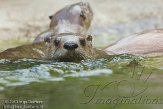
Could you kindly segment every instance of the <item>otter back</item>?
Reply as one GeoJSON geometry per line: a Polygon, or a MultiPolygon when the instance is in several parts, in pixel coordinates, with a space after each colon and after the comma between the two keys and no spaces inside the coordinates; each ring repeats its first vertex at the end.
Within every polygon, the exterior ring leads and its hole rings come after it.
{"type": "Polygon", "coordinates": [[[156,56],[163,55],[163,30],[159,29],[158,30],[154,30],[133,35],[125,38],[115,43],[114,43],[106,48],[105,50],[108,54],[112,55],[117,54],[130,54],[142,56],[156,56]]]}
{"type": "Polygon", "coordinates": [[[0,53],[0,59],[12,59],[10,60],[17,59],[27,58],[32,59],[43,59],[45,55],[44,50],[45,52],[46,47],[45,49],[45,44],[44,42],[40,42],[42,43],[32,44],[24,45],[13,48],[8,49],[0,53]]]}

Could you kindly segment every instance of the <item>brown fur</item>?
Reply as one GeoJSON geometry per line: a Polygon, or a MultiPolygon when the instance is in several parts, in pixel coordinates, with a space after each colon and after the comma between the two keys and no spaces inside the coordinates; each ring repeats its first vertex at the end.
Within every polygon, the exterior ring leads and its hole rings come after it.
{"type": "Polygon", "coordinates": [[[47,56],[45,57],[51,60],[54,59],[52,60],[67,61],[78,61],[83,60],[89,58],[93,58],[102,56],[101,53],[105,54],[105,55],[107,54],[103,51],[98,51],[97,53],[97,50],[92,47],[92,41],[91,37],[93,36],[82,36],[79,34],[80,35],[71,34],[67,35],[69,34],[64,35],[62,34],[61,36],[53,37],[52,38],[49,43],[49,40],[46,44],[47,47],[45,55],[47,56]],[[68,50],[64,48],[64,44],[67,42],[75,42],[78,46],[77,48],[72,50],[68,50]],[[54,40],[58,40],[57,43],[58,41],[57,47],[54,42],[56,41],[54,40]],[[84,40],[85,42],[83,45],[81,42],[81,40],[84,40]]]}
{"type": "Polygon", "coordinates": [[[44,42],[40,42],[42,43],[32,44],[20,46],[13,48],[8,49],[0,53],[0,59],[17,59],[28,58],[33,59],[31,58],[35,59],[39,59],[45,57],[45,56],[44,52],[46,48],[45,49],[45,44],[44,42]]]}

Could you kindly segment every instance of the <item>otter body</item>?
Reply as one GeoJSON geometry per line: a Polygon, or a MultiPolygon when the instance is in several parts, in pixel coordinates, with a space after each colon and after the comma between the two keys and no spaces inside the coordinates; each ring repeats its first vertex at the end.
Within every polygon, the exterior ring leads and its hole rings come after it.
{"type": "Polygon", "coordinates": [[[140,33],[132,35],[116,42],[111,45],[107,47],[106,48],[105,50],[108,54],[109,55],[126,54],[129,54],[141,56],[158,56],[163,55],[163,29],[156,29],[158,30],[153,30],[140,33]]]}
{"type": "Polygon", "coordinates": [[[45,31],[40,34],[35,38],[34,43],[43,42],[44,40],[44,38],[54,36],[55,34],[66,33],[74,33],[87,34],[87,32],[91,24],[91,22],[93,18],[93,12],[89,4],[90,3],[84,2],[80,2],[66,7],[60,10],[53,15],[48,17],[52,20],[51,21],[50,24],[49,29],[45,31]]]}
{"type": "Polygon", "coordinates": [[[40,42],[40,43],[25,45],[20,46],[13,48],[8,49],[0,53],[0,59],[11,59],[9,60],[18,59],[26,58],[33,59],[41,59],[45,57],[45,51],[46,47],[45,49],[45,44],[44,42],[40,42]]]}

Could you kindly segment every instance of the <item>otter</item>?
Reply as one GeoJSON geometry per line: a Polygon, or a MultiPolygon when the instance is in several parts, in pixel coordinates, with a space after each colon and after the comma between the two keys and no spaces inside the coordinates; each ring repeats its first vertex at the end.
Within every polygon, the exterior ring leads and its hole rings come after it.
{"type": "Polygon", "coordinates": [[[56,37],[46,37],[44,40],[44,42],[35,43],[21,46],[13,48],[8,49],[0,53],[0,59],[8,59],[12,60],[25,58],[34,59],[42,59],[59,61],[70,62],[79,62],[82,60],[90,58],[88,59],[90,59],[107,56],[107,55],[108,54],[103,51],[92,47],[92,35],[82,36],[82,34],[67,33],[63,33],[61,34],[60,34],[56,37]]]}
{"type": "Polygon", "coordinates": [[[46,46],[47,48],[45,54],[46,58],[55,60],[64,61],[72,61],[76,62],[82,60],[90,58],[95,58],[107,55],[104,51],[99,50],[92,47],[92,36],[90,35],[86,35],[70,33],[64,33],[59,35],[55,37],[49,37],[45,38],[46,46]]]}
{"type": "Polygon", "coordinates": [[[66,33],[74,33],[87,34],[87,32],[91,24],[91,22],[93,18],[93,12],[88,2],[81,2],[67,6],[64,8],[55,13],[54,15],[48,17],[52,20],[51,21],[49,27],[49,29],[43,32],[37,36],[33,42],[34,43],[43,42],[44,40],[44,38],[54,36],[55,34],[66,33]]]}

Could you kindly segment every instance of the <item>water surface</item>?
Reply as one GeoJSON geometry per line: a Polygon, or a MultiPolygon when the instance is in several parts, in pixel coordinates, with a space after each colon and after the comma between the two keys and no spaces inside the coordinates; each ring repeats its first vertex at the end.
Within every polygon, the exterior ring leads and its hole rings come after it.
{"type": "Polygon", "coordinates": [[[8,104],[14,104],[19,101],[28,101],[24,104],[18,103],[16,104],[29,106],[30,105],[42,106],[46,109],[81,109],[85,108],[96,109],[103,108],[132,109],[142,108],[145,109],[161,109],[163,105],[163,87],[162,83],[163,73],[163,57],[158,57],[148,58],[140,57],[129,55],[119,55],[115,56],[110,56],[104,59],[104,58],[97,59],[91,60],[84,60],[79,63],[67,62],[58,62],[42,60],[27,59],[11,60],[0,60],[0,92],[1,106],[8,104]],[[42,101],[42,103],[31,104],[28,102],[32,100],[42,101]],[[133,103],[132,100],[135,99],[139,99],[142,98],[142,101],[133,103]],[[149,103],[149,100],[152,100],[157,98],[158,102],[149,103]],[[130,102],[124,101],[128,99],[130,102]],[[120,100],[124,100],[121,103],[120,100]]]}

